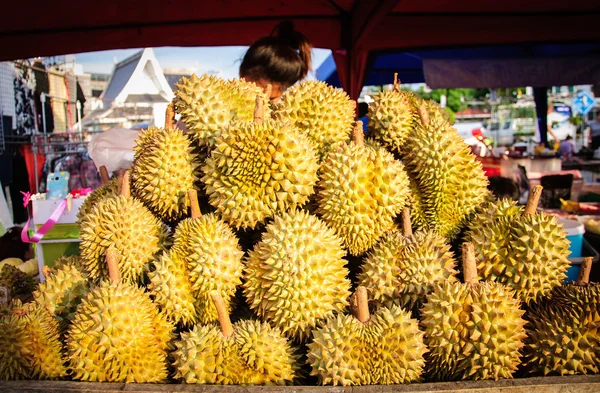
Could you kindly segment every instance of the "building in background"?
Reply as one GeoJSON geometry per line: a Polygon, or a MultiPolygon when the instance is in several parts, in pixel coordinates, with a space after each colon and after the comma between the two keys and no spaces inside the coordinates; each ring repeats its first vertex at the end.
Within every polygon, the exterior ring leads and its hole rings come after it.
{"type": "MultiPolygon", "coordinates": [[[[151,48],[147,48],[116,64],[105,88],[98,98],[97,107],[83,119],[83,127],[90,129],[133,128],[138,124],[143,123],[146,125],[152,124],[160,127],[164,126],[166,106],[175,96],[151,48]]],[[[95,86],[100,87],[103,81],[96,80],[95,86]]],[[[96,75],[96,79],[103,78],[96,75]]]]}

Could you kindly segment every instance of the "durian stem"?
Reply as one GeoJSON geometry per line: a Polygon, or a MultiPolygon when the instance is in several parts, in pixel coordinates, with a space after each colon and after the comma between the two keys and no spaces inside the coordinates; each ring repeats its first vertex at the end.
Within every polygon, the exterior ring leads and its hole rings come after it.
{"type": "Polygon", "coordinates": [[[106,166],[102,165],[103,166],[100,166],[99,170],[102,182],[104,184],[108,183],[110,181],[110,177],[108,172],[106,166]]]}
{"type": "Polygon", "coordinates": [[[473,284],[477,284],[478,282],[477,266],[476,261],[474,247],[472,243],[465,242],[462,246],[462,253],[463,271],[464,279],[465,283],[473,284]]]}
{"type": "Polygon", "coordinates": [[[121,282],[121,277],[118,264],[119,256],[118,252],[115,248],[111,247],[106,250],[105,256],[111,282],[116,283],[121,282]]]}
{"type": "Polygon", "coordinates": [[[41,270],[42,273],[45,278],[49,278],[49,277],[52,273],[52,271],[50,267],[46,265],[44,265],[41,270]]]}
{"type": "Polygon", "coordinates": [[[200,218],[202,215],[199,205],[197,193],[197,191],[193,189],[189,190],[188,191],[188,196],[190,201],[191,213],[191,217],[194,219],[200,218]]]}
{"type": "Polygon", "coordinates": [[[402,214],[402,228],[404,237],[408,238],[412,236],[412,226],[411,221],[410,210],[409,209],[405,207],[402,211],[401,216],[402,214]]]}
{"type": "Polygon", "coordinates": [[[218,316],[218,320],[220,324],[223,336],[227,337],[231,337],[233,334],[233,327],[229,315],[228,315],[224,301],[221,295],[215,291],[211,291],[210,295],[213,302],[217,311],[218,316]]]}
{"type": "Polygon", "coordinates": [[[418,109],[418,112],[421,122],[422,125],[427,125],[429,122],[429,114],[425,105],[423,104],[421,104],[418,109]]]}
{"type": "Polygon", "coordinates": [[[532,190],[530,194],[523,214],[526,215],[531,215],[535,214],[537,209],[543,188],[541,185],[535,185],[532,190]]]}
{"type": "Polygon", "coordinates": [[[165,127],[167,129],[171,129],[175,128],[175,114],[174,107],[173,102],[169,103],[166,110],[165,127]]]}
{"type": "Polygon", "coordinates": [[[124,174],[121,183],[121,192],[120,194],[125,197],[128,198],[130,197],[130,172],[128,169],[124,174]]]}
{"type": "Polygon", "coordinates": [[[255,123],[262,123],[264,120],[264,103],[262,97],[258,94],[255,101],[254,122],[255,123]]]}
{"type": "Polygon", "coordinates": [[[358,120],[355,125],[353,129],[352,136],[353,143],[358,146],[364,146],[364,136],[363,125],[362,121],[358,120]]]}
{"type": "Polygon", "coordinates": [[[356,291],[355,295],[356,309],[356,317],[359,321],[363,323],[367,322],[370,318],[369,310],[368,305],[368,298],[367,289],[363,286],[359,286],[356,291]]]}
{"type": "Polygon", "coordinates": [[[398,73],[394,73],[394,88],[396,91],[400,91],[401,90],[400,81],[398,79],[398,73]]]}
{"type": "Polygon", "coordinates": [[[585,285],[589,283],[591,270],[593,261],[593,257],[585,257],[580,267],[580,269],[578,277],[576,281],[576,284],[581,285],[585,285]]]}

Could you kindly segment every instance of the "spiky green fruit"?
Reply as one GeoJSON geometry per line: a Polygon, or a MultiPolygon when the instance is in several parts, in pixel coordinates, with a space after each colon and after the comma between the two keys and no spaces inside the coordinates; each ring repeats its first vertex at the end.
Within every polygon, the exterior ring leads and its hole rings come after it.
{"type": "Polygon", "coordinates": [[[215,143],[216,139],[227,126],[233,121],[251,121],[254,116],[255,99],[259,95],[265,104],[266,116],[269,116],[268,98],[263,90],[253,83],[235,79],[229,81],[210,75],[203,75],[198,77],[194,74],[188,78],[184,77],[176,84],[177,88],[174,101],[177,112],[181,114],[181,118],[194,137],[201,143],[211,145],[215,143]]]}
{"type": "Polygon", "coordinates": [[[84,268],[92,280],[97,280],[108,277],[108,270],[104,258],[106,250],[111,246],[115,247],[120,257],[119,267],[123,281],[132,282],[139,280],[148,263],[152,261],[156,253],[160,251],[160,244],[163,237],[161,222],[137,199],[123,196],[105,199],[92,208],[91,212],[85,216],[81,222],[81,229],[80,236],[82,240],[80,244],[81,255],[84,260],[84,268]]]}
{"type": "Polygon", "coordinates": [[[393,303],[417,314],[424,301],[426,296],[432,291],[433,287],[447,281],[456,282],[456,262],[448,244],[441,236],[433,232],[417,232],[411,237],[406,238],[398,231],[392,231],[382,237],[365,259],[359,279],[359,285],[369,288],[371,296],[376,304],[390,307],[393,303]]]}
{"type": "Polygon", "coordinates": [[[314,150],[309,140],[289,124],[268,119],[259,123],[250,122],[234,123],[221,136],[216,138],[215,147],[202,168],[205,174],[202,179],[205,184],[210,203],[226,221],[237,228],[253,228],[267,218],[303,205],[313,193],[317,179],[318,161],[314,150]]]}
{"type": "Polygon", "coordinates": [[[176,342],[177,350],[173,353],[176,370],[175,379],[181,379],[187,383],[208,384],[282,385],[289,384],[293,381],[299,368],[295,350],[279,330],[259,321],[243,320],[233,324],[234,334],[230,337],[225,337],[217,325],[196,326],[190,331],[181,334],[181,339],[176,342]]]}
{"type": "Polygon", "coordinates": [[[239,245],[238,240],[229,226],[213,213],[196,218],[189,218],[182,221],[175,230],[173,250],[187,267],[187,278],[193,298],[195,299],[199,323],[206,324],[217,320],[217,311],[210,297],[211,291],[217,291],[222,297],[229,312],[231,299],[235,295],[236,289],[241,283],[241,279],[243,267],[242,262],[243,253],[239,245]]]}
{"type": "Polygon", "coordinates": [[[379,141],[391,150],[401,151],[408,136],[418,120],[418,116],[415,107],[415,96],[411,93],[394,88],[393,90],[383,91],[373,97],[374,101],[369,106],[368,115],[369,121],[368,126],[369,134],[379,141]]]}
{"type": "Polygon", "coordinates": [[[354,122],[356,104],[343,90],[335,88],[319,81],[303,81],[287,89],[276,109],[274,115],[277,119],[289,121],[309,137],[317,149],[320,156],[324,157],[331,146],[339,142],[348,140],[354,122]]]}
{"type": "Polygon", "coordinates": [[[0,272],[0,286],[9,290],[9,296],[29,296],[37,287],[37,278],[29,275],[18,268],[6,263],[0,272]]]}
{"type": "Polygon", "coordinates": [[[136,158],[133,163],[132,174],[132,193],[139,199],[156,215],[170,222],[175,221],[187,215],[190,203],[187,191],[193,189],[196,181],[200,163],[195,154],[193,154],[191,142],[181,130],[150,127],[148,130],[144,131],[135,149],[136,158]]]}
{"type": "Polygon", "coordinates": [[[588,307],[574,303],[567,305],[558,303],[546,305],[533,310],[527,314],[529,322],[527,331],[528,335],[524,351],[523,364],[529,373],[535,375],[556,375],[597,374],[600,370],[600,313],[597,307],[588,307]]]}
{"type": "Polygon", "coordinates": [[[74,379],[86,381],[109,382],[164,382],[167,377],[167,352],[171,346],[171,333],[172,329],[143,290],[134,285],[109,282],[105,281],[88,293],[76,313],[68,332],[66,343],[68,358],[74,379]]]}
{"type": "Polygon", "coordinates": [[[93,207],[101,201],[107,198],[115,197],[119,195],[119,184],[117,179],[115,178],[95,189],[88,195],[86,197],[84,201],[80,207],[77,216],[77,224],[80,228],[84,217],[91,211],[93,207]]]}
{"type": "Polygon", "coordinates": [[[484,201],[489,192],[487,188],[488,181],[482,169],[481,163],[476,160],[469,147],[455,129],[439,116],[423,119],[412,129],[401,152],[403,162],[409,174],[414,180],[419,191],[420,203],[426,223],[425,230],[432,230],[445,237],[454,237],[466,222],[466,220],[484,201]]]}
{"type": "Polygon", "coordinates": [[[489,204],[473,218],[467,232],[466,240],[474,244],[480,279],[496,281],[507,285],[514,289],[518,297],[525,303],[536,301],[547,295],[566,278],[566,271],[570,264],[568,260],[569,250],[569,242],[566,238],[566,233],[555,217],[542,212],[531,215],[524,215],[524,208],[509,200],[501,200],[489,204]]]}
{"type": "Polygon", "coordinates": [[[451,380],[474,379],[474,380],[511,378],[520,363],[520,351],[523,346],[523,341],[526,336],[524,326],[526,322],[521,318],[524,312],[519,308],[520,302],[515,296],[513,291],[504,285],[493,282],[487,282],[476,284],[443,282],[427,298],[422,310],[421,323],[425,331],[425,342],[429,349],[427,372],[434,380],[451,380]]]}
{"type": "Polygon", "coordinates": [[[150,292],[154,297],[154,301],[161,309],[166,318],[176,324],[180,323],[185,326],[188,326],[198,322],[200,313],[198,301],[194,296],[189,277],[189,270],[187,264],[181,256],[172,250],[162,254],[154,264],[154,270],[148,273],[150,281],[148,288],[150,292]]]}
{"type": "Polygon", "coordinates": [[[19,300],[14,300],[0,311],[0,348],[0,379],[8,380],[21,379],[54,379],[61,378],[67,375],[67,371],[61,351],[62,347],[59,340],[58,323],[46,309],[34,303],[22,304],[19,300]]]}
{"type": "Polygon", "coordinates": [[[600,310],[600,284],[596,283],[581,283],[574,282],[555,287],[551,293],[549,302],[559,305],[570,306],[574,304],[585,309],[590,310],[595,308],[600,310]]]}
{"type": "Polygon", "coordinates": [[[382,385],[408,383],[418,381],[425,365],[424,354],[428,351],[423,341],[423,332],[419,331],[417,320],[410,319],[410,314],[395,305],[390,308],[380,308],[364,323],[349,315],[332,315],[318,328],[313,331],[313,341],[308,344],[308,361],[312,368],[311,375],[318,375],[320,384],[344,385],[342,386],[374,384],[382,385]]]}
{"type": "Polygon", "coordinates": [[[286,336],[301,340],[306,340],[316,325],[334,312],[340,312],[348,305],[349,287],[348,272],[345,267],[344,252],[341,242],[332,229],[328,228],[323,221],[303,211],[294,210],[276,217],[272,223],[268,224],[261,241],[249,253],[246,261],[244,291],[249,305],[260,317],[282,330],[286,336]]]}
{"type": "Polygon", "coordinates": [[[316,199],[318,204],[317,212],[326,223],[334,229],[352,255],[360,255],[373,246],[383,233],[391,229],[395,217],[405,205],[409,195],[408,178],[401,163],[395,160],[391,154],[373,142],[369,145],[352,142],[348,144],[343,142],[334,146],[323,161],[319,173],[318,191],[316,199]]]}

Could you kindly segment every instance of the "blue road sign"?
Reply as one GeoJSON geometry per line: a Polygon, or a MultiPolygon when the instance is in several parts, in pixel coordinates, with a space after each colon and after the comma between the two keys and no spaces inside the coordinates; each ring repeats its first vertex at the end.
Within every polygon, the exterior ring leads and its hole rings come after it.
{"type": "Polygon", "coordinates": [[[595,105],[595,100],[593,96],[589,93],[584,91],[580,91],[576,96],[573,101],[573,108],[576,113],[579,113],[584,116],[592,110],[595,105]]]}

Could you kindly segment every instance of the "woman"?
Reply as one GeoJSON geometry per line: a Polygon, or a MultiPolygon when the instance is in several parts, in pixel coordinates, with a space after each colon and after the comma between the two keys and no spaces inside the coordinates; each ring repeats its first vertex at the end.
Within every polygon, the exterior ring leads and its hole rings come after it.
{"type": "Polygon", "coordinates": [[[286,89],[306,76],[311,69],[311,44],[303,34],[294,29],[292,22],[286,21],[276,26],[270,36],[260,38],[250,46],[243,59],[239,69],[240,78],[253,82],[266,89],[268,84],[272,85],[270,100],[276,103],[286,89]]]}

